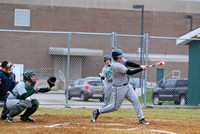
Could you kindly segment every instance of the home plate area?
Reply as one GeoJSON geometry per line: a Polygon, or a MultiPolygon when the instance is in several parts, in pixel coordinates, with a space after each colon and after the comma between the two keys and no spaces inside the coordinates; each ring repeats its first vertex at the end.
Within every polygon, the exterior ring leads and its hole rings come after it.
{"type": "Polygon", "coordinates": [[[100,116],[95,123],[91,121],[91,116],[80,116],[76,115],[70,116],[64,116],[50,115],[47,114],[43,115],[38,115],[32,116],[36,122],[34,123],[23,122],[19,120],[19,117],[16,117],[17,123],[8,123],[4,121],[0,121],[0,133],[11,134],[53,134],[75,134],[73,133],[82,134],[133,134],[131,133],[138,134],[185,134],[190,133],[194,134],[200,132],[200,125],[198,121],[190,121],[170,119],[152,118],[146,118],[152,124],[148,125],[143,125],[139,124],[137,118],[127,117],[114,117],[100,116]]]}
{"type": "Polygon", "coordinates": [[[43,127],[48,128],[60,128],[81,129],[99,130],[103,130],[116,131],[122,131],[126,132],[127,131],[132,131],[133,133],[133,130],[141,131],[146,132],[154,132],[170,134],[177,134],[177,133],[165,131],[159,130],[150,129],[146,129],[142,127],[136,127],[134,128],[130,126],[127,126],[123,124],[111,124],[101,123],[97,123],[92,125],[88,123],[59,123],[61,124],[56,124],[44,126],[38,126],[26,127],[29,128],[39,128],[43,127]],[[104,126],[110,126],[109,128],[105,128],[104,126]],[[95,125],[102,126],[100,127],[95,127],[95,125]],[[84,127],[80,125],[84,125],[86,127],[84,127]],[[78,126],[79,125],[81,126],[78,126]],[[88,126],[89,125],[91,126],[88,126]]]}

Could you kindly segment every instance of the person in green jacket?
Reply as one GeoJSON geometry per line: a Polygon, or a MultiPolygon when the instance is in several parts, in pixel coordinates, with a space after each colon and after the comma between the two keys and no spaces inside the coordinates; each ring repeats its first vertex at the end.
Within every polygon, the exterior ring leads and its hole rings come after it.
{"type": "Polygon", "coordinates": [[[36,73],[32,71],[28,71],[24,73],[24,79],[23,81],[18,83],[12,91],[10,95],[9,95],[7,99],[6,104],[7,107],[10,111],[7,115],[6,121],[9,122],[15,122],[17,121],[13,118],[16,116],[26,109],[26,110],[22,116],[21,114],[20,120],[23,121],[31,122],[35,122],[35,120],[29,116],[32,115],[37,110],[39,105],[39,101],[36,99],[34,99],[30,98],[30,96],[38,92],[47,92],[51,90],[51,87],[44,88],[40,88],[38,85],[38,83],[35,79],[36,73]]]}

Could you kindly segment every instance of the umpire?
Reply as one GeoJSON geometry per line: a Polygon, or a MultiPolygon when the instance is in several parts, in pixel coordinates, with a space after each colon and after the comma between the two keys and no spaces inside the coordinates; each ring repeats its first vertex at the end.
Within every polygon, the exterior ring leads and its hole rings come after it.
{"type": "Polygon", "coordinates": [[[11,67],[12,67],[11,62],[5,61],[4,60],[1,64],[1,68],[2,68],[0,71],[0,100],[3,101],[4,101],[4,105],[3,110],[1,115],[1,119],[3,120],[6,119],[7,115],[9,112],[9,111],[6,106],[6,103],[5,103],[8,96],[11,92],[15,86],[16,84],[15,80],[15,76],[12,72],[11,67]]]}

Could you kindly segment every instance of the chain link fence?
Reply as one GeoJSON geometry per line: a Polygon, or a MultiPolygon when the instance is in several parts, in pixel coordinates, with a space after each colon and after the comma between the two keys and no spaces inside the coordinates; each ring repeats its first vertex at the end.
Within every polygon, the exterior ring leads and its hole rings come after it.
{"type": "MultiPolygon", "coordinates": [[[[145,79],[154,83],[155,88],[151,89],[146,89],[145,100],[144,106],[167,107],[196,107],[199,103],[199,99],[194,100],[193,98],[197,98],[198,94],[199,86],[198,88],[199,83],[198,81],[194,82],[192,81],[195,79],[194,74],[198,74],[198,68],[194,68],[194,64],[199,60],[198,49],[193,48],[199,45],[200,40],[196,38],[186,38],[180,37],[176,38],[172,37],[159,37],[149,36],[146,44],[148,56],[146,56],[146,60],[147,60],[149,64],[160,61],[165,61],[166,65],[158,67],[154,69],[150,69],[145,72],[145,79]],[[197,50],[195,52],[191,50],[197,50]],[[196,61],[192,60],[195,59],[196,61]]],[[[195,66],[196,67],[199,65],[195,66]]]]}
{"type": "Polygon", "coordinates": [[[68,105],[102,105],[103,103],[105,92],[104,93],[105,87],[100,80],[99,73],[100,73],[98,69],[97,70],[97,66],[98,64],[100,68],[103,68],[104,64],[104,60],[103,59],[104,55],[110,55],[111,52],[112,34],[106,34],[100,33],[102,34],[94,33],[72,33],[71,35],[70,50],[70,60],[69,83],[66,94],[67,102],[68,105]],[[72,52],[73,50],[78,52],[73,55],[72,57],[72,52]]]}
{"type": "MultiPolygon", "coordinates": [[[[183,106],[183,105],[187,107],[188,95],[188,74],[189,56],[188,52],[193,53],[194,48],[188,48],[192,45],[175,45],[178,38],[170,37],[159,37],[149,36],[148,34],[140,35],[129,35],[113,33],[91,33],[69,32],[31,31],[17,30],[0,30],[0,53],[1,61],[8,60],[15,64],[15,66],[23,69],[16,69],[15,72],[21,81],[24,70],[25,71],[30,70],[35,71],[41,87],[48,86],[46,80],[51,76],[56,76],[57,79],[56,84],[52,91],[46,94],[35,94],[34,97],[38,99],[42,104],[47,105],[86,106],[91,106],[95,105],[99,106],[103,105],[103,101],[105,93],[105,87],[102,83],[99,77],[99,72],[97,65],[102,69],[104,65],[103,55],[111,55],[112,50],[116,49],[120,49],[123,51],[125,59],[141,64],[147,64],[149,65],[161,61],[165,61],[166,64],[163,66],[151,68],[135,75],[131,76],[129,82],[133,87],[141,102],[145,106],[168,106],[172,107],[183,106]]],[[[130,101],[124,100],[123,105],[131,105],[130,101]]],[[[199,42],[198,38],[193,40],[194,43],[199,42]]]]}
{"type": "Polygon", "coordinates": [[[146,96],[146,101],[147,105],[171,105],[180,104],[179,101],[181,96],[182,95],[178,93],[179,91],[177,90],[182,90],[180,92],[184,92],[183,95],[186,95],[187,84],[183,85],[185,87],[181,87],[181,89],[178,89],[177,84],[176,86],[177,79],[183,79],[183,83],[187,83],[188,75],[188,47],[187,45],[179,46],[181,45],[176,45],[176,42],[177,38],[167,37],[157,37],[149,36],[148,47],[148,64],[152,64],[161,61],[165,61],[166,65],[155,68],[152,68],[148,70],[147,77],[148,81],[152,82],[152,83],[155,88],[156,89],[147,89],[146,96]],[[166,82],[170,82],[168,86],[166,82]],[[176,102],[174,99],[176,95],[176,102]]]}

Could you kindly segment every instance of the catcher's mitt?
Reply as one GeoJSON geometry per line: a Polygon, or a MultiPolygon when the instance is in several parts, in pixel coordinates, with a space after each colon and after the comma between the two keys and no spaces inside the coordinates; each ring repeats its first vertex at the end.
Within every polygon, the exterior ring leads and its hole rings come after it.
{"type": "Polygon", "coordinates": [[[47,81],[47,83],[48,83],[50,88],[54,86],[55,86],[56,78],[57,77],[49,77],[47,81]]]}

